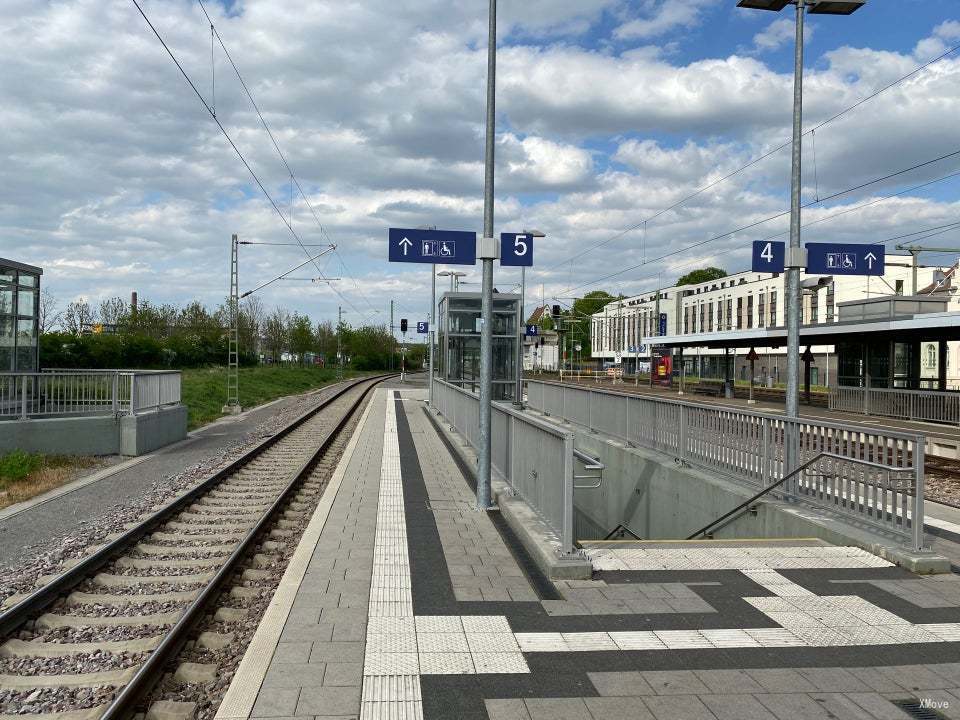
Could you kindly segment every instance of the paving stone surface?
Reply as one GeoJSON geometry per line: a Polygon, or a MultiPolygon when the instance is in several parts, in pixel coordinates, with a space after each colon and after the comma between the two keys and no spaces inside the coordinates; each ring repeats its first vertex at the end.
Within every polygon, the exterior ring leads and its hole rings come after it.
{"type": "Polygon", "coordinates": [[[252,712],[252,717],[315,717],[543,720],[722,720],[834,718],[909,719],[894,701],[909,700],[935,708],[941,717],[960,717],[960,576],[917,577],[859,549],[799,543],[589,549],[596,571],[592,580],[550,583],[531,569],[529,558],[492,512],[476,512],[468,480],[424,411],[421,392],[380,390],[362,433],[252,712]]]}

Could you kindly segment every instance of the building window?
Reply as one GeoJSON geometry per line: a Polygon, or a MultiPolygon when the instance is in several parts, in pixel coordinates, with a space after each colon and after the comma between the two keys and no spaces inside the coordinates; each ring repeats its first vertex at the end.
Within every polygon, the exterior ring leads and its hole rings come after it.
{"type": "Polygon", "coordinates": [[[699,332],[705,332],[705,305],[701,302],[699,309],[699,332]]]}
{"type": "Polygon", "coordinates": [[[770,305],[769,303],[770,320],[769,324],[772,328],[777,325],[777,292],[773,289],[770,293],[770,305]]]}
{"type": "Polygon", "coordinates": [[[747,328],[749,329],[753,328],[753,320],[754,300],[753,295],[747,295],[747,328]]]}
{"type": "Polygon", "coordinates": [[[737,324],[736,326],[738,330],[743,329],[743,298],[738,296],[737,301],[737,324]]]}
{"type": "Polygon", "coordinates": [[[717,322],[716,327],[717,331],[723,331],[723,299],[717,301],[717,322]]]}
{"type": "Polygon", "coordinates": [[[689,310],[690,310],[689,306],[684,306],[684,313],[683,334],[689,334],[689,320],[690,314],[689,310]]]}
{"type": "Polygon", "coordinates": [[[818,323],[819,313],[819,295],[817,292],[813,292],[810,297],[810,323],[818,323]]]}
{"type": "Polygon", "coordinates": [[[714,326],[713,324],[714,320],[714,309],[713,304],[711,301],[708,306],[708,319],[707,332],[713,332],[714,326]]]}
{"type": "Polygon", "coordinates": [[[726,301],[726,329],[731,330],[733,326],[732,313],[732,299],[728,298],[726,301]]]}
{"type": "MultiPolygon", "coordinates": [[[[826,322],[833,322],[835,314],[835,285],[833,281],[827,285],[826,292],[826,322]]],[[[903,281],[897,281],[899,286],[897,294],[902,294],[902,289],[903,281]]]]}
{"type": "Polygon", "coordinates": [[[766,295],[763,291],[758,294],[758,313],[757,320],[758,327],[765,327],[766,322],[765,311],[765,299],[766,295]]]}
{"type": "Polygon", "coordinates": [[[904,292],[904,280],[895,280],[895,294],[903,296],[904,292]]]}

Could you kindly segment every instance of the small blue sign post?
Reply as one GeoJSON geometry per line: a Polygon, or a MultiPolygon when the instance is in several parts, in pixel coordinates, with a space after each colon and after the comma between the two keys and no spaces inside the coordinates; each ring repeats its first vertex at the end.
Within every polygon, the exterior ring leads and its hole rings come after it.
{"type": "Polygon", "coordinates": [[[539,327],[534,324],[527,324],[526,326],[525,335],[528,337],[535,337],[539,335],[539,327]]]}
{"type": "Polygon", "coordinates": [[[501,266],[529,267],[533,266],[533,235],[518,233],[501,233],[500,240],[501,244],[500,261],[501,266]]]}
{"type": "Polygon", "coordinates": [[[752,272],[761,272],[780,273],[784,272],[785,266],[785,243],[781,241],[753,241],[752,268],[752,272]]]}
{"type": "Polygon", "coordinates": [[[807,244],[807,272],[811,274],[874,276],[884,275],[885,270],[885,246],[877,244],[808,243],[807,244]]]}
{"type": "Polygon", "coordinates": [[[418,321],[417,326],[417,334],[425,334],[429,332],[429,322],[418,321]]]}
{"type": "Polygon", "coordinates": [[[476,265],[476,232],[389,228],[389,262],[476,265]]]}

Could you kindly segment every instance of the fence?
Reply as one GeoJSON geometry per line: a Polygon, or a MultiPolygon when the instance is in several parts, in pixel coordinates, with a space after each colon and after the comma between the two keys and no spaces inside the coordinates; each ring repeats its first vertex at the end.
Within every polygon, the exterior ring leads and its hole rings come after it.
{"type": "Polygon", "coordinates": [[[772,493],[782,499],[801,499],[902,536],[917,550],[922,549],[925,436],[807,419],[787,419],[781,416],[538,381],[526,381],[528,407],[637,446],[663,452],[685,462],[761,489],[781,479],[785,472],[785,452],[792,437],[797,447],[796,467],[822,453],[829,454],[772,493]],[[912,516],[912,531],[906,520],[912,516]]]}
{"type": "Polygon", "coordinates": [[[938,391],[855,387],[842,386],[831,388],[829,396],[829,408],[834,410],[905,419],[928,421],[960,425],[960,393],[938,391]]]}
{"type": "Polygon", "coordinates": [[[181,373],[177,371],[87,370],[53,370],[40,373],[0,373],[0,420],[21,419],[43,417],[75,417],[105,415],[138,415],[181,403],[181,373]]]}
{"type": "MultiPolygon", "coordinates": [[[[506,404],[493,403],[491,423],[491,463],[493,468],[519,497],[524,499],[560,539],[562,552],[570,552],[573,547],[574,433],[514,409],[506,404]]],[[[476,451],[479,446],[479,400],[476,395],[445,382],[434,379],[433,406],[467,441],[476,451]]]]}

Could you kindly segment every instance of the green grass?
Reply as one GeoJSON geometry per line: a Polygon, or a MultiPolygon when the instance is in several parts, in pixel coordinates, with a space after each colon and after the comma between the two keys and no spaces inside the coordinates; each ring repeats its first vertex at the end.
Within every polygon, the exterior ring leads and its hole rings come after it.
{"type": "Polygon", "coordinates": [[[102,462],[98,459],[90,457],[36,454],[16,450],[0,455],[0,509],[23,501],[73,480],[79,470],[96,466],[102,462]]]}
{"type": "MultiPolygon", "coordinates": [[[[262,365],[253,367],[242,367],[239,371],[239,401],[244,409],[265,403],[282,396],[305,392],[335,382],[336,370],[331,368],[262,365]]],[[[210,422],[222,416],[222,408],[226,399],[226,370],[222,367],[196,369],[186,369],[182,371],[182,402],[189,408],[188,427],[193,429],[210,422]]],[[[362,373],[346,371],[344,377],[353,377],[362,373]]]]}
{"type": "Polygon", "coordinates": [[[15,482],[22,480],[43,466],[44,460],[43,455],[27,453],[20,450],[15,450],[0,456],[0,488],[4,488],[15,482]]]}

